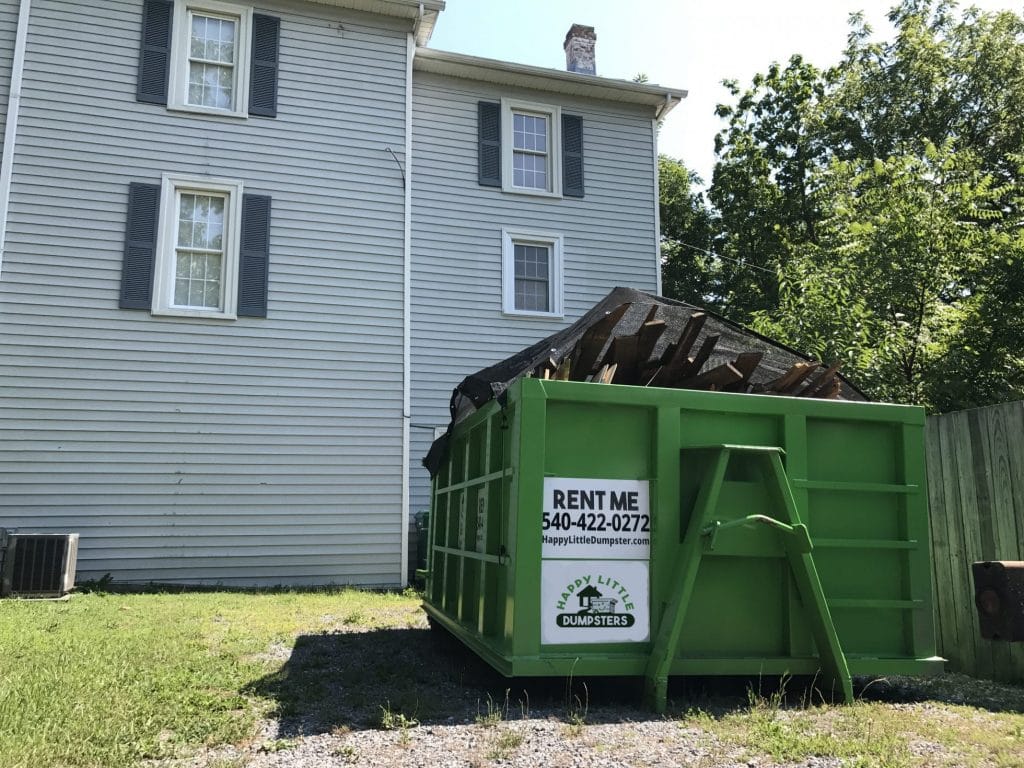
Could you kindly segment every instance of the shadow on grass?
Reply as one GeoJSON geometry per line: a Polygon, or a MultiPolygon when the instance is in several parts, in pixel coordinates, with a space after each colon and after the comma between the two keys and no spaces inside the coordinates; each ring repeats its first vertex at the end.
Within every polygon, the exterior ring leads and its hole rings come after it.
{"type": "MultiPolygon", "coordinates": [[[[248,684],[241,692],[274,700],[280,739],[346,729],[395,727],[414,722],[423,725],[446,725],[488,720],[512,720],[536,717],[591,724],[660,719],[641,704],[643,680],[635,677],[563,678],[504,678],[441,630],[415,629],[385,629],[379,630],[299,636],[289,659],[276,671],[248,684]]],[[[671,680],[669,717],[697,709],[716,716],[748,708],[750,690],[765,698],[779,689],[776,678],[752,679],[748,677],[690,677],[671,680]]],[[[801,701],[819,701],[806,691],[813,680],[787,680],[784,705],[799,706],[801,701]]]]}
{"type": "Polygon", "coordinates": [[[280,669],[247,685],[241,692],[274,699],[281,738],[345,729],[381,728],[390,715],[392,728],[413,721],[425,726],[532,717],[576,718],[591,723],[647,718],[652,716],[640,707],[641,681],[630,678],[573,679],[555,678],[506,679],[441,631],[424,629],[389,629],[372,631],[299,636],[289,659],[280,669]]]}
{"type": "MultiPolygon", "coordinates": [[[[336,731],[413,725],[445,725],[536,717],[591,724],[659,719],[641,705],[642,685],[641,678],[504,678],[441,630],[415,629],[384,629],[299,636],[288,660],[278,670],[248,684],[241,692],[274,700],[280,739],[336,731]]],[[[750,709],[751,691],[757,700],[775,699],[778,706],[794,709],[824,703],[811,678],[690,677],[672,679],[669,689],[669,717],[698,709],[714,717],[750,709]]],[[[887,702],[941,701],[1011,712],[1024,710],[1019,688],[947,675],[934,681],[905,678],[858,682],[857,698],[887,702]]]]}

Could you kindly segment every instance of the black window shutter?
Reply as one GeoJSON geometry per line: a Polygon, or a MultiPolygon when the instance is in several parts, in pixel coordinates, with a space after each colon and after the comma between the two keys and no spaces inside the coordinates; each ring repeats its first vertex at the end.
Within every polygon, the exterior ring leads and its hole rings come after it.
{"type": "Polygon", "coordinates": [[[132,182],[129,186],[128,209],[119,306],[124,309],[152,309],[152,290],[161,190],[161,185],[132,182]]]}
{"type": "Polygon", "coordinates": [[[249,105],[249,115],[277,117],[277,91],[280,18],[255,13],[252,18],[252,42],[249,105]]]}
{"type": "Polygon", "coordinates": [[[260,317],[267,317],[267,300],[269,253],[269,242],[271,207],[271,198],[267,196],[244,194],[242,205],[240,255],[237,312],[237,316],[260,317]]]}
{"type": "Polygon", "coordinates": [[[480,185],[502,187],[501,173],[501,103],[488,102],[480,101],[478,105],[478,180],[480,185]]]}
{"type": "Polygon", "coordinates": [[[583,125],[581,116],[562,114],[562,139],[563,195],[571,197],[584,197],[583,125]]]}
{"type": "Polygon", "coordinates": [[[171,34],[174,3],[170,0],[145,0],[143,7],[143,17],[137,85],[137,101],[166,105],[171,51],[171,34]]]}

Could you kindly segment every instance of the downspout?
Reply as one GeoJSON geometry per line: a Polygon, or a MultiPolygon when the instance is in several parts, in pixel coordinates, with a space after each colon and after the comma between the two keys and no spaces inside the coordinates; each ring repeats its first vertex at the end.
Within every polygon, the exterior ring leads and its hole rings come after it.
{"type": "Polygon", "coordinates": [[[656,295],[663,296],[661,243],[660,226],[660,189],[659,156],[657,143],[658,129],[658,118],[651,119],[652,136],[653,158],[654,222],[654,231],[656,266],[656,295]]]}
{"type": "Polygon", "coordinates": [[[410,489],[411,368],[411,228],[412,210],[412,87],[413,63],[416,47],[416,35],[423,17],[423,7],[420,3],[417,19],[412,30],[407,37],[407,57],[405,107],[405,161],[403,269],[403,353],[402,457],[401,548],[401,586],[409,582],[408,558],[409,554],[410,489]]]}
{"type": "Polygon", "coordinates": [[[424,16],[424,7],[422,1],[418,6],[418,12],[414,24],[412,32],[414,40],[418,40],[420,30],[424,16]]]}
{"type": "Polygon", "coordinates": [[[31,8],[31,0],[21,0],[13,56],[4,137],[3,155],[0,159],[0,273],[1,275],[5,246],[12,177],[21,95],[22,80],[31,8]]]}
{"type": "Polygon", "coordinates": [[[675,98],[670,94],[666,94],[664,103],[657,108],[655,116],[655,121],[657,122],[661,121],[665,114],[673,107],[674,103],[678,103],[682,99],[675,98]]]}

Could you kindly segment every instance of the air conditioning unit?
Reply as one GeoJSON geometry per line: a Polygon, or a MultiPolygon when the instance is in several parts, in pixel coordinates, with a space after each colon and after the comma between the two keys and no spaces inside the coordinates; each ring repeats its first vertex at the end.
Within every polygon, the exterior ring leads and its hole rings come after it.
{"type": "MultiPolygon", "coordinates": [[[[39,597],[59,597],[70,591],[74,585],[79,534],[25,533],[7,533],[2,566],[0,573],[0,596],[39,597]]],[[[0,534],[0,547],[4,537],[0,534]]]]}

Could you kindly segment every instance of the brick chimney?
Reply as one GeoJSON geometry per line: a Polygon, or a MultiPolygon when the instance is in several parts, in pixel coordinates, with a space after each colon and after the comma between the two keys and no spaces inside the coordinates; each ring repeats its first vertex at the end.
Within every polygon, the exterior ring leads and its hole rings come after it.
{"type": "Polygon", "coordinates": [[[567,71],[591,75],[596,75],[595,52],[596,35],[594,27],[577,24],[573,24],[566,35],[564,46],[566,57],[566,67],[567,71]]]}

